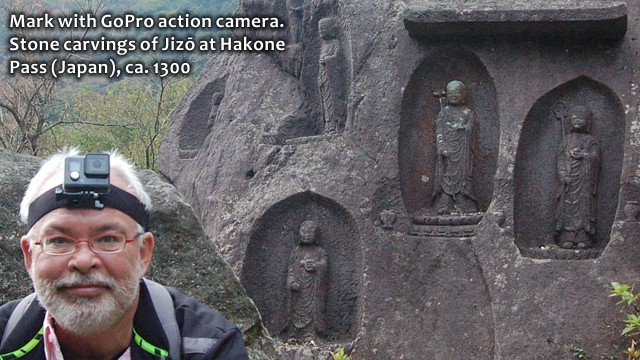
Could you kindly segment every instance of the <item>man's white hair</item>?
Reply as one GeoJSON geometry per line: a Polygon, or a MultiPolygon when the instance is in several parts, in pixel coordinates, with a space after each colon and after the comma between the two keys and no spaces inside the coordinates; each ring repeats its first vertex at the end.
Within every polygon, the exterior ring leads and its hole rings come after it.
{"type": "MultiPolygon", "coordinates": [[[[64,178],[64,159],[68,156],[75,156],[79,155],[79,151],[74,148],[67,148],[53,155],[42,164],[39,170],[31,180],[28,186],[20,206],[20,216],[22,221],[26,224],[28,220],[29,211],[29,207],[36,198],[49,189],[42,187],[47,183],[51,183],[50,179],[59,179],[55,183],[59,185],[63,184],[64,178]]],[[[111,174],[122,178],[127,184],[126,190],[138,198],[144,205],[146,210],[150,211],[152,207],[150,198],[137,175],[135,167],[130,161],[124,158],[118,151],[114,150],[109,152],[110,158],[110,166],[111,174]]]]}

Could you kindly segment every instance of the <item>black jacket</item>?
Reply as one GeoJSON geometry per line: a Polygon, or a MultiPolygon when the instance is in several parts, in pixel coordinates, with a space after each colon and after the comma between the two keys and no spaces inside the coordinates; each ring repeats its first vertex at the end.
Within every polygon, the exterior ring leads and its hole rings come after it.
{"type": "MultiPolygon", "coordinates": [[[[177,323],[180,333],[182,346],[180,359],[187,360],[213,359],[228,360],[243,360],[248,358],[241,334],[236,327],[215,311],[174,289],[170,287],[165,287],[172,299],[177,323]]],[[[151,296],[145,282],[141,281],[140,290],[140,298],[134,319],[134,330],[147,342],[161,349],[169,349],[169,341],[151,300],[151,296]]],[[[43,325],[45,310],[36,299],[30,306],[12,332],[0,347],[0,356],[10,353],[19,349],[36,336],[43,325]]],[[[20,301],[15,300],[0,307],[0,339],[2,338],[9,318],[20,301]]],[[[157,360],[162,358],[145,350],[135,342],[132,335],[131,345],[131,359],[157,360]]],[[[45,359],[44,348],[44,341],[40,341],[38,345],[19,359],[45,359]]]]}

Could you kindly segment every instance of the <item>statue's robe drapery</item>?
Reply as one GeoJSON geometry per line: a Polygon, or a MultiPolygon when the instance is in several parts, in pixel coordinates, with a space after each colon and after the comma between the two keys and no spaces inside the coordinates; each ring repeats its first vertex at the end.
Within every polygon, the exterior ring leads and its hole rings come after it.
{"type": "Polygon", "coordinates": [[[436,141],[437,155],[434,191],[434,199],[445,194],[451,196],[458,205],[464,201],[468,204],[465,209],[459,209],[466,211],[477,211],[473,194],[472,181],[472,176],[474,156],[473,150],[474,146],[474,136],[476,117],[473,111],[463,106],[455,106],[447,105],[440,112],[436,120],[436,141]]]}
{"type": "Polygon", "coordinates": [[[348,97],[347,88],[346,59],[339,40],[334,38],[323,41],[321,48],[319,63],[318,82],[322,105],[322,113],[324,121],[324,133],[341,132],[344,128],[347,116],[347,103],[348,97]]]}
{"type": "Polygon", "coordinates": [[[321,332],[324,328],[324,323],[323,319],[324,315],[326,284],[326,277],[328,266],[328,258],[325,250],[318,246],[311,245],[307,246],[298,246],[292,252],[288,267],[287,286],[288,289],[293,289],[293,284],[297,284],[299,288],[295,291],[290,291],[289,329],[299,335],[303,336],[321,332]],[[315,262],[314,268],[305,265],[305,263],[315,262]]]}
{"type": "Polygon", "coordinates": [[[561,181],[558,191],[558,200],[556,230],[559,233],[567,231],[574,232],[584,231],[587,235],[594,236],[596,229],[596,197],[597,193],[600,158],[599,143],[597,138],[587,133],[580,133],[572,132],[566,136],[560,144],[557,165],[557,170],[561,181]],[[572,154],[583,154],[578,156],[572,154]]]}

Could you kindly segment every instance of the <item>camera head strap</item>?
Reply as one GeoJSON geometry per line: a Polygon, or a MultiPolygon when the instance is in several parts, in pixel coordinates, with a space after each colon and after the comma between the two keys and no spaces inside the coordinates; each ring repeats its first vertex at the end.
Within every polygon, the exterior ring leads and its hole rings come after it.
{"type": "Polygon", "coordinates": [[[114,208],[121,211],[131,217],[147,231],[149,230],[149,217],[144,204],[136,197],[130,193],[116,186],[111,184],[107,193],[88,192],[70,193],[64,191],[62,185],[57,186],[45,192],[30,204],[27,225],[29,231],[37,221],[50,212],[56,209],[64,207],[68,208],[97,209],[101,210],[106,207],[114,208]]]}
{"type": "Polygon", "coordinates": [[[136,197],[130,193],[114,185],[109,185],[109,190],[105,193],[88,192],[74,193],[66,193],[61,185],[59,185],[45,192],[32,202],[29,208],[29,217],[27,221],[27,228],[31,229],[35,223],[47,214],[56,209],[64,207],[72,209],[96,209],[101,210],[107,207],[113,208],[119,210],[128,215],[139,224],[143,227],[145,231],[149,231],[149,215],[146,210],[144,204],[136,197]]]}

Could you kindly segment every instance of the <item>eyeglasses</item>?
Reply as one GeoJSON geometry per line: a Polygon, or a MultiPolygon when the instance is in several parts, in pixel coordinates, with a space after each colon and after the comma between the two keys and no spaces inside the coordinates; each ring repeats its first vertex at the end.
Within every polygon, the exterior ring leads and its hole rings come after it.
{"type": "Polygon", "coordinates": [[[86,242],[94,253],[99,254],[113,254],[123,252],[127,244],[133,242],[142,233],[137,233],[131,238],[127,239],[124,235],[108,233],[104,233],[86,241],[80,241],[72,237],[65,235],[53,235],[47,236],[33,243],[41,246],[44,253],[50,255],[67,255],[76,251],[78,244],[86,242]]]}

